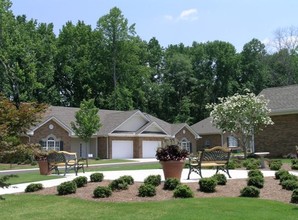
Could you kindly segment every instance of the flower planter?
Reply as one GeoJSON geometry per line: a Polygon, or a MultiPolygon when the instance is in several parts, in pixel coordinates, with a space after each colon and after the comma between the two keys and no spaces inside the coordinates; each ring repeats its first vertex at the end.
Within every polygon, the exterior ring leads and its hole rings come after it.
{"type": "Polygon", "coordinates": [[[160,161],[160,163],[162,166],[164,174],[164,178],[167,179],[171,178],[175,178],[179,180],[181,179],[182,169],[183,171],[184,163],[186,161],[182,160],[178,161],[171,160],[169,161],[160,161]]]}
{"type": "Polygon", "coordinates": [[[47,160],[41,160],[43,161],[38,161],[39,168],[41,176],[42,175],[49,175],[51,174],[51,170],[50,172],[48,162],[47,160]]]}

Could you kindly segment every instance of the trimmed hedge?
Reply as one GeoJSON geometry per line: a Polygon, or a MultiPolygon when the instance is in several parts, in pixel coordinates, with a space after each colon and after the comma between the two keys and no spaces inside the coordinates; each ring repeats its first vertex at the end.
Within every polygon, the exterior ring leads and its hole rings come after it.
{"type": "Polygon", "coordinates": [[[76,183],[76,185],[78,188],[83,187],[86,185],[87,185],[87,180],[88,182],[87,177],[83,176],[78,176],[80,177],[76,177],[76,178],[72,180],[76,183]]]}
{"type": "Polygon", "coordinates": [[[252,169],[254,170],[250,170],[248,173],[248,177],[252,177],[259,176],[263,178],[264,177],[262,172],[258,169],[252,169]]]}
{"type": "Polygon", "coordinates": [[[248,186],[254,186],[258,188],[263,188],[264,184],[264,178],[261,176],[255,176],[248,178],[247,183],[248,186]]]}
{"type": "Polygon", "coordinates": [[[43,185],[40,183],[32,183],[28,185],[25,190],[26,193],[31,192],[39,191],[39,190],[43,189],[43,185]]]}
{"type": "Polygon", "coordinates": [[[181,181],[175,178],[169,178],[165,180],[163,189],[166,190],[173,190],[182,183],[179,182],[181,181]]]}
{"type": "Polygon", "coordinates": [[[223,174],[216,174],[211,177],[213,178],[217,181],[217,185],[226,185],[227,179],[225,175],[223,174]]]}
{"type": "Polygon", "coordinates": [[[297,203],[298,205],[298,189],[295,189],[292,194],[291,197],[291,203],[297,203]]]}
{"type": "Polygon", "coordinates": [[[161,183],[161,176],[159,175],[149,175],[146,179],[145,177],[144,184],[150,184],[154,186],[159,186],[161,183]]]}
{"type": "Polygon", "coordinates": [[[139,190],[138,195],[138,196],[143,197],[152,197],[156,195],[156,190],[155,186],[154,186],[150,184],[143,184],[139,187],[138,192],[139,190]]]}
{"type": "Polygon", "coordinates": [[[61,184],[57,186],[58,195],[65,195],[75,193],[77,188],[76,183],[72,181],[66,181],[68,182],[61,183],[61,184]]]}
{"type": "Polygon", "coordinates": [[[93,192],[94,197],[97,198],[104,198],[108,197],[112,195],[112,191],[109,187],[103,186],[99,186],[95,188],[93,192]]]}
{"type": "Polygon", "coordinates": [[[269,162],[269,166],[270,170],[279,170],[282,166],[282,161],[280,160],[270,160],[269,162]]]}
{"type": "Polygon", "coordinates": [[[90,175],[90,181],[93,182],[102,182],[104,178],[104,177],[103,173],[94,173],[90,175]]]}
{"type": "Polygon", "coordinates": [[[254,186],[247,186],[243,188],[240,192],[241,196],[244,197],[259,197],[260,192],[259,188],[258,188],[254,186]]]}
{"type": "Polygon", "coordinates": [[[181,185],[177,186],[173,193],[173,196],[176,198],[190,198],[194,197],[194,193],[192,191],[189,187],[190,186],[184,185],[181,185]]]}
{"type": "Polygon", "coordinates": [[[128,189],[128,184],[123,178],[119,178],[114,180],[109,184],[109,188],[110,187],[112,191],[119,190],[124,190],[128,189]]]}
{"type": "Polygon", "coordinates": [[[203,178],[199,180],[200,191],[205,192],[212,193],[210,192],[215,192],[215,188],[217,184],[217,180],[215,178],[209,177],[211,178],[203,178]]]}

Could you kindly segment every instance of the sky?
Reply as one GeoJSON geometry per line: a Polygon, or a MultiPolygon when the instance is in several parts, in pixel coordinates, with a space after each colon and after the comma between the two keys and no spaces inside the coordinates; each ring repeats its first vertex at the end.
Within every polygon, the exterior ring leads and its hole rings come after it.
{"type": "Polygon", "coordinates": [[[72,21],[75,25],[78,20],[83,21],[94,29],[99,18],[109,13],[110,9],[114,7],[118,7],[130,25],[135,24],[136,31],[137,35],[148,42],[154,36],[164,48],[171,44],[178,44],[182,43],[186,46],[191,46],[194,41],[199,43],[217,40],[228,42],[234,45],[237,51],[241,51],[244,45],[254,38],[266,43],[274,39],[276,30],[281,28],[298,27],[298,0],[11,0],[13,4],[11,9],[15,15],[26,15],[28,19],[36,19],[38,23],[44,22],[54,24],[54,30],[57,36],[63,26],[68,21],[72,21]]]}

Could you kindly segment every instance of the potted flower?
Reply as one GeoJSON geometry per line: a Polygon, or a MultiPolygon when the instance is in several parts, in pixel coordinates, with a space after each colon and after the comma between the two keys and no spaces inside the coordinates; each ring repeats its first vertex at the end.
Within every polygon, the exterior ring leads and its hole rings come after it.
{"type": "Polygon", "coordinates": [[[51,173],[51,171],[49,169],[49,165],[47,160],[48,152],[43,150],[42,151],[40,147],[34,147],[33,150],[33,154],[34,158],[37,162],[39,166],[40,174],[43,175],[50,175],[51,173]]]}
{"type": "Polygon", "coordinates": [[[166,179],[171,178],[175,178],[179,180],[180,180],[182,171],[184,166],[185,160],[188,157],[189,153],[187,150],[181,148],[177,141],[175,140],[169,140],[164,142],[162,147],[158,147],[156,153],[156,159],[159,160],[162,166],[164,173],[165,180],[166,179]]]}

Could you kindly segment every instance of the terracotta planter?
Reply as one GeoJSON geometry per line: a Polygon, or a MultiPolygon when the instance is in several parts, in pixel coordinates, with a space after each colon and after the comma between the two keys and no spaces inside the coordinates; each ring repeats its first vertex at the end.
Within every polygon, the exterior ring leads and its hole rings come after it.
{"type": "Polygon", "coordinates": [[[44,160],[46,161],[38,161],[39,168],[41,176],[42,175],[50,175],[51,173],[51,171],[49,169],[48,161],[44,160]]]}
{"type": "Polygon", "coordinates": [[[164,178],[166,179],[171,178],[175,178],[179,180],[181,179],[181,175],[184,165],[184,160],[179,160],[181,161],[160,161],[161,164],[163,169],[164,174],[164,178]]]}

